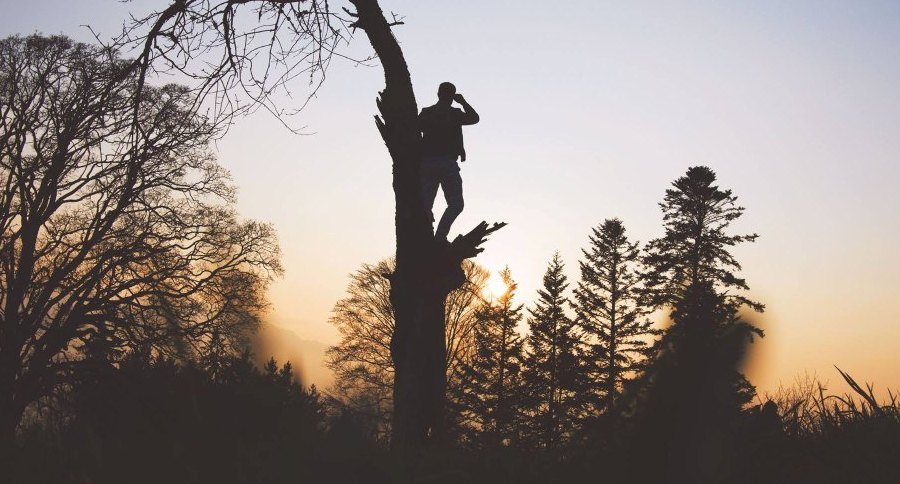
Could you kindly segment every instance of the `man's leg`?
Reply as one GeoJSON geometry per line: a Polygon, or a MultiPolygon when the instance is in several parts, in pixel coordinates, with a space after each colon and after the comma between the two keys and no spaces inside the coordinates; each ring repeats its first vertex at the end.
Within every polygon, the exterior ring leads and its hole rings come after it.
{"type": "Polygon", "coordinates": [[[464,203],[462,191],[462,182],[458,166],[454,160],[451,165],[445,168],[441,182],[441,186],[447,203],[447,207],[439,223],[435,233],[435,238],[441,240],[446,240],[448,236],[451,225],[462,211],[464,207],[464,203]]]}
{"type": "Polygon", "coordinates": [[[436,168],[435,163],[425,160],[420,164],[420,174],[422,189],[422,197],[424,206],[428,213],[433,227],[433,223],[435,219],[433,213],[433,207],[440,181],[440,173],[436,168]]]}

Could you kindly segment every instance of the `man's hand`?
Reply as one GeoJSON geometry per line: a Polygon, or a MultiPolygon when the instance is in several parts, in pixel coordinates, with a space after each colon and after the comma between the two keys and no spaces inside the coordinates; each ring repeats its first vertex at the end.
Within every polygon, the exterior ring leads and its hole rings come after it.
{"type": "Polygon", "coordinates": [[[464,97],[461,94],[457,93],[453,95],[453,100],[460,104],[463,109],[463,116],[460,120],[462,125],[470,125],[478,123],[480,119],[479,116],[472,107],[472,106],[467,103],[464,97]]]}

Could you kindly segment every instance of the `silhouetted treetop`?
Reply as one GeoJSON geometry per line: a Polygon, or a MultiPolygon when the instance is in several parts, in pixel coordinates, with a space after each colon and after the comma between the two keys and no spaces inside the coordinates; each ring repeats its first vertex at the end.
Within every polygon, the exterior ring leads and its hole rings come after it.
{"type": "Polygon", "coordinates": [[[614,406],[625,382],[643,368],[648,356],[653,337],[659,334],[648,317],[650,310],[641,297],[644,288],[641,273],[639,244],[628,239],[623,221],[616,219],[608,219],[593,230],[589,237],[590,247],[582,250],[583,259],[580,263],[581,278],[574,292],[574,305],[578,324],[588,336],[587,343],[588,371],[594,381],[598,382],[592,393],[596,410],[610,411],[614,406]]]}
{"type": "Polygon", "coordinates": [[[737,198],[730,189],[721,189],[715,184],[716,175],[710,168],[703,166],[690,167],[684,176],[678,178],[666,192],[664,199],[660,204],[664,217],[665,236],[649,241],[644,262],[648,267],[647,282],[650,305],[656,306],[676,303],[691,284],[708,283],[719,291],[727,292],[729,300],[737,304],[745,304],[756,310],[763,310],[763,305],[733,291],[747,290],[748,286],[745,280],[736,274],[742,267],[731,253],[729,248],[744,242],[752,242],[757,239],[757,234],[731,235],[727,232],[729,225],[743,214],[744,208],[736,204],[737,198]]]}

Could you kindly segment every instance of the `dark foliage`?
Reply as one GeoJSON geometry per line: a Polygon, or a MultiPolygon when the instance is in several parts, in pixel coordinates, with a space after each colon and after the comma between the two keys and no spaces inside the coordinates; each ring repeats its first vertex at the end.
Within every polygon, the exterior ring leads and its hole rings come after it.
{"type": "Polygon", "coordinates": [[[740,320],[731,305],[724,303],[709,285],[694,284],[671,312],[674,323],[656,346],[656,354],[639,381],[632,387],[632,419],[629,446],[639,450],[639,455],[656,455],[659,463],[642,469],[651,481],[668,476],[679,482],[727,482],[737,464],[736,443],[744,437],[737,433],[742,417],[742,410],[754,395],[754,389],[738,369],[753,328],[740,320]]]}
{"type": "Polygon", "coordinates": [[[169,359],[132,354],[116,367],[99,362],[48,409],[38,424],[27,429],[22,437],[25,444],[16,475],[19,482],[197,482],[234,483],[322,482],[329,478],[362,482],[377,482],[381,452],[362,432],[363,426],[346,413],[336,412],[332,419],[326,418],[326,402],[314,387],[305,390],[294,380],[289,362],[280,368],[272,359],[262,370],[255,368],[248,353],[224,358],[216,374],[199,365],[181,364],[169,359]]]}
{"type": "MultiPolygon", "coordinates": [[[[102,328],[80,348],[81,370],[30,412],[21,433],[10,482],[211,482],[293,482],[374,483],[386,482],[477,483],[617,482],[626,483],[894,483],[900,476],[900,406],[894,397],[879,404],[870,385],[865,388],[846,373],[840,373],[857,395],[829,395],[821,385],[807,383],[753,404],[754,389],[740,371],[747,346],[760,331],[739,318],[740,301],[725,286],[713,262],[704,271],[712,276],[691,278],[663,293],[678,295],[667,302],[672,322],[635,378],[623,383],[615,419],[600,419],[600,424],[574,430],[569,445],[549,445],[544,395],[553,385],[553,341],[564,354],[577,344],[574,323],[563,314],[566,283],[561,259],[555,257],[548,269],[538,303],[530,313],[527,341],[518,333],[522,307],[513,303],[514,284],[506,270],[507,293],[475,312],[473,351],[461,366],[460,391],[449,410],[465,425],[460,445],[424,447],[405,455],[404,473],[399,479],[377,419],[353,404],[320,396],[314,388],[305,390],[292,378],[289,364],[280,367],[273,361],[258,370],[246,354],[236,355],[214,331],[205,349],[190,360],[174,360],[148,346],[125,350],[102,328]]],[[[664,258],[674,267],[692,239],[673,237],[664,258]]],[[[560,424],[557,442],[564,443],[565,432],[560,424]]],[[[588,375],[583,367],[576,367],[579,379],[588,375]]]]}

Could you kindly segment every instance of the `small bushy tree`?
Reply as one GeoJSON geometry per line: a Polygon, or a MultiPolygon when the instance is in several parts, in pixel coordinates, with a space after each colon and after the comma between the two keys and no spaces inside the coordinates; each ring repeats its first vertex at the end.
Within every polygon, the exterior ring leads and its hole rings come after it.
{"type": "Polygon", "coordinates": [[[56,437],[49,441],[43,463],[36,462],[37,452],[24,452],[12,482],[178,482],[189,476],[199,482],[295,482],[298,475],[321,480],[329,473],[321,464],[322,444],[327,441],[325,403],[314,387],[305,390],[293,377],[290,364],[279,365],[272,359],[261,369],[256,367],[249,353],[223,355],[215,374],[201,365],[139,352],[129,352],[114,366],[98,366],[81,372],[51,408],[65,417],[51,435],[49,428],[43,431],[44,438],[56,437]]]}

